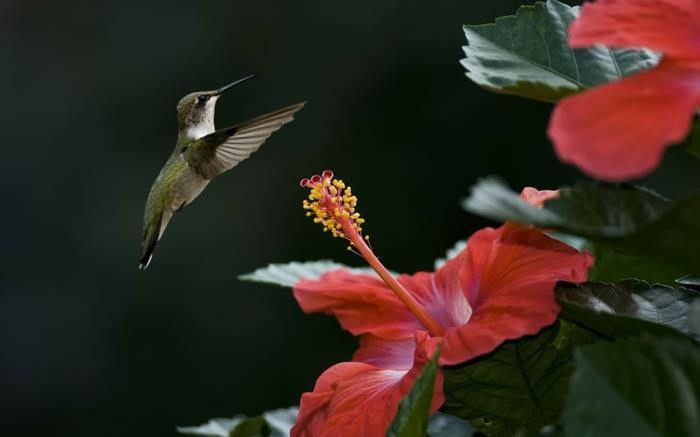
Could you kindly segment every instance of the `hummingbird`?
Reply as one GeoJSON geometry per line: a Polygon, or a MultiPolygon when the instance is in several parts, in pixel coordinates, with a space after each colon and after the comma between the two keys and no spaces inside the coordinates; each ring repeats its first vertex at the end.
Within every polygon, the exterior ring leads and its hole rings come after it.
{"type": "Polygon", "coordinates": [[[174,213],[179,211],[198,197],[212,179],[234,167],[247,158],[261,146],[270,135],[292,120],[296,112],[303,108],[306,102],[298,103],[252,119],[234,126],[216,130],[214,123],[215,105],[220,96],[237,85],[257,76],[253,74],[233,82],[216,90],[189,93],[178,102],[177,111],[179,129],[177,141],[173,151],[151,187],[147,200],[144,215],[142,253],[139,269],[146,269],[150,263],[155,249],[174,213]]]}

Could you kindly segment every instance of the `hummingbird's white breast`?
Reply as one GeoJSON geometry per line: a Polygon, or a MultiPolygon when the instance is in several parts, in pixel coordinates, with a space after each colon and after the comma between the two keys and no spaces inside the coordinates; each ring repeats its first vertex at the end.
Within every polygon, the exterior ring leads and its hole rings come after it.
{"type": "Polygon", "coordinates": [[[187,131],[187,138],[190,140],[196,140],[201,138],[211,133],[215,130],[213,123],[207,121],[203,121],[198,124],[190,127],[187,131]]]}
{"type": "Polygon", "coordinates": [[[214,113],[216,101],[218,100],[218,96],[212,96],[206,103],[206,107],[199,111],[192,111],[190,122],[191,123],[186,132],[187,138],[190,140],[197,140],[215,131],[214,120],[214,113]]]}

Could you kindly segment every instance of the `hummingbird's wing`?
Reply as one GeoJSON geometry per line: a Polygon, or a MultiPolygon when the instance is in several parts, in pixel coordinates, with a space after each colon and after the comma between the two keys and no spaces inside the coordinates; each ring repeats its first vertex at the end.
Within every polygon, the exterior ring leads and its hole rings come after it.
{"type": "Polygon", "coordinates": [[[255,118],[235,126],[216,131],[197,140],[184,152],[185,158],[191,167],[205,179],[210,179],[234,167],[239,163],[247,158],[260,147],[270,135],[292,120],[295,113],[304,107],[305,101],[255,118]]]}

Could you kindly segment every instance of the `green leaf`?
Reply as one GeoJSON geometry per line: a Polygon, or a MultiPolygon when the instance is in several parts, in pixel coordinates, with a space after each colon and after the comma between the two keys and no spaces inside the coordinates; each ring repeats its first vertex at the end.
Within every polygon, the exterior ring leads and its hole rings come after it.
{"type": "Polygon", "coordinates": [[[689,153],[693,155],[697,158],[700,158],[700,120],[697,116],[694,120],[690,133],[687,137],[682,144],[682,147],[689,153]]]}
{"type": "Polygon", "coordinates": [[[566,435],[564,431],[563,426],[559,425],[554,425],[550,424],[542,428],[537,435],[539,437],[563,437],[566,435]]]}
{"type": "Polygon", "coordinates": [[[623,252],[641,255],[676,268],[685,273],[700,271],[700,257],[697,249],[700,245],[700,196],[696,195],[678,203],[668,210],[662,216],[634,234],[617,240],[609,239],[603,242],[611,246],[616,247],[623,252]]]}
{"type": "Polygon", "coordinates": [[[565,410],[565,424],[569,436],[633,436],[637,437],[680,436],[700,436],[700,350],[697,345],[687,340],[670,337],[660,338],[645,337],[641,339],[635,339],[599,344],[581,348],[575,354],[576,369],[571,380],[571,387],[565,410]]]}
{"type": "Polygon", "coordinates": [[[554,326],[541,331],[538,335],[504,343],[501,347],[489,355],[479,358],[459,367],[444,369],[445,379],[444,388],[446,399],[443,411],[470,420],[473,426],[489,436],[511,436],[519,430],[525,430],[527,435],[536,434],[542,427],[558,420],[567,394],[570,376],[573,370],[572,354],[575,346],[595,341],[597,337],[589,331],[565,321],[560,321],[554,326]]]}
{"type": "Polygon", "coordinates": [[[682,270],[653,259],[622,253],[609,245],[605,245],[589,243],[585,248],[591,251],[595,259],[595,263],[589,271],[588,278],[591,281],[606,282],[615,282],[623,278],[644,278],[647,282],[654,283],[672,283],[679,274],[682,274],[682,270]]]}
{"type": "Polygon", "coordinates": [[[239,424],[229,433],[229,437],[270,437],[270,429],[263,415],[245,420],[239,424]]]}
{"type": "MultiPolygon", "coordinates": [[[[250,430],[263,429],[259,420],[263,418],[269,432],[268,437],[289,437],[291,428],[296,421],[299,409],[295,407],[289,407],[266,412],[262,415],[249,419],[244,415],[237,415],[230,419],[224,418],[213,419],[204,425],[191,427],[177,427],[178,432],[182,434],[211,437],[241,437],[249,434],[232,434],[236,432],[244,432],[250,430]]],[[[429,435],[433,437],[467,437],[473,434],[473,429],[468,423],[457,417],[438,412],[431,417],[427,429],[429,435]]]]}
{"type": "Polygon", "coordinates": [[[230,432],[237,426],[246,420],[246,416],[242,415],[238,415],[231,418],[218,418],[212,419],[205,424],[199,426],[183,427],[178,427],[177,431],[182,434],[205,436],[228,437],[230,432]]]}
{"type": "Polygon", "coordinates": [[[220,418],[212,419],[204,425],[189,427],[178,427],[177,431],[182,434],[212,437],[256,437],[261,436],[268,437],[288,437],[297,417],[298,411],[298,407],[291,407],[266,412],[259,416],[248,418],[244,415],[237,415],[232,418],[220,418]]]}
{"type": "Polygon", "coordinates": [[[481,181],[473,187],[471,195],[463,203],[464,208],[470,212],[501,221],[513,220],[584,237],[617,253],[650,259],[669,267],[669,271],[686,273],[700,271],[700,257],[696,255],[700,243],[700,196],[696,195],[673,205],[668,200],[646,189],[625,185],[610,185],[594,182],[579,182],[573,187],[560,190],[560,198],[547,201],[542,209],[532,207],[499,180],[491,178],[481,181]]]}
{"type": "Polygon", "coordinates": [[[534,224],[546,228],[553,228],[571,234],[587,237],[597,237],[616,238],[628,236],[662,217],[672,206],[667,200],[648,190],[630,186],[607,185],[602,183],[586,181],[578,182],[574,187],[561,189],[559,198],[547,200],[543,208],[535,208],[520,198],[519,194],[510,189],[500,179],[491,177],[480,180],[472,189],[470,196],[463,202],[463,207],[470,212],[500,221],[513,220],[524,223],[534,224]]]}
{"type": "Polygon", "coordinates": [[[555,0],[549,0],[545,3],[539,2],[531,6],[521,6],[515,15],[498,18],[493,24],[463,26],[469,44],[463,47],[466,57],[461,62],[467,71],[467,76],[479,85],[492,91],[546,101],[553,102],[567,95],[583,89],[616,80],[653,66],[658,62],[659,56],[649,50],[611,49],[601,46],[582,49],[571,49],[567,42],[569,25],[578,14],[579,8],[568,6],[555,0]]]}
{"type": "Polygon", "coordinates": [[[435,381],[438,370],[438,364],[439,350],[434,353],[430,361],[424,367],[415,382],[410,392],[400,401],[397,413],[391,423],[387,432],[387,437],[420,437],[425,436],[428,424],[433,396],[435,381]]]}
{"type": "Polygon", "coordinates": [[[283,408],[265,412],[263,415],[270,428],[270,437],[284,437],[288,436],[292,427],[296,422],[299,410],[297,406],[293,407],[283,408]]]}
{"type": "Polygon", "coordinates": [[[700,338],[700,299],[696,299],[690,304],[689,313],[689,325],[691,334],[695,339],[700,338]]]}
{"type": "Polygon", "coordinates": [[[688,275],[678,278],[674,281],[679,284],[696,290],[700,289],[700,277],[693,275],[688,275]]]}
{"type": "Polygon", "coordinates": [[[439,412],[436,412],[430,419],[427,430],[427,435],[433,437],[469,437],[473,435],[474,431],[473,427],[466,421],[458,417],[439,412]]]}
{"type": "Polygon", "coordinates": [[[240,280],[265,283],[287,287],[293,287],[293,285],[303,278],[310,279],[317,279],[325,273],[335,270],[342,269],[346,269],[359,274],[366,274],[377,275],[371,268],[352,268],[345,265],[328,260],[318,260],[320,261],[296,262],[292,262],[284,264],[271,264],[266,267],[257,269],[251,273],[239,276],[240,280]]]}
{"type": "Polygon", "coordinates": [[[698,298],[698,293],[684,288],[674,288],[659,284],[651,285],[643,281],[631,279],[615,283],[603,283],[591,282],[580,284],[558,283],[556,290],[557,299],[562,308],[561,316],[608,337],[627,337],[647,333],[659,335],[694,335],[690,321],[690,307],[692,302],[698,298]]]}

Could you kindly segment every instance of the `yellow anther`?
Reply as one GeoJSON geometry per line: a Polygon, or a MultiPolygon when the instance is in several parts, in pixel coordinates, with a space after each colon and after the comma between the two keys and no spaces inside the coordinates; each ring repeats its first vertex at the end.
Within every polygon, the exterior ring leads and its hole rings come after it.
{"type": "MultiPolygon", "coordinates": [[[[352,189],[341,180],[324,177],[321,181],[314,183],[307,200],[302,201],[303,208],[307,210],[306,215],[322,226],[325,232],[330,232],[335,238],[343,238],[349,241],[355,238],[362,238],[362,225],[365,221],[355,209],[357,202],[357,197],[352,194],[352,189]]],[[[353,250],[351,241],[348,250],[353,250]]]]}

